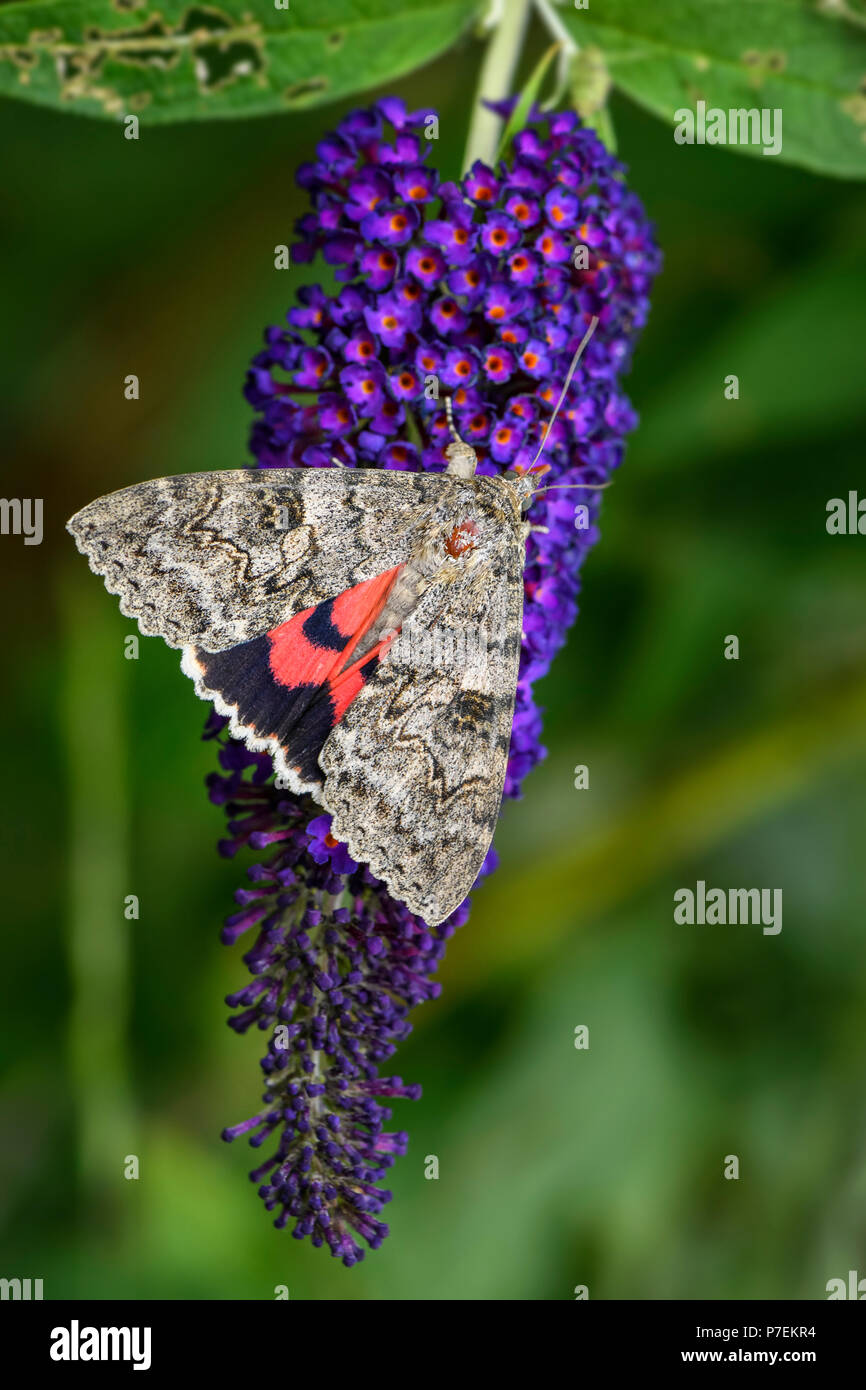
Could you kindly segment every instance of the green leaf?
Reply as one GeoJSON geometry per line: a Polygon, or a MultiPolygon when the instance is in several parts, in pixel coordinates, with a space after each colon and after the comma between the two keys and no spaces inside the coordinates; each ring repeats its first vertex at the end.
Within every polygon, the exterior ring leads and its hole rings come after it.
{"type": "Polygon", "coordinates": [[[505,156],[514,136],[526,126],[530,110],[540,91],[546,73],[552,61],[560,49],[560,44],[554,44],[544,54],[530,76],[508,121],[502,136],[496,158],[496,163],[505,156]]]}
{"type": "Polygon", "coordinates": [[[355,0],[288,0],[289,8],[276,8],[273,0],[218,0],[214,5],[165,0],[152,10],[141,0],[21,0],[0,7],[0,94],[103,118],[137,114],[148,124],[217,117],[248,116],[323,104],[375,86],[424,64],[449,47],[478,11],[478,0],[355,0]]]}
{"type": "MultiPolygon", "coordinates": [[[[810,0],[618,0],[604,0],[582,11],[563,6],[557,13],[577,43],[600,45],[611,80],[634,100],[665,119],[673,121],[677,110],[695,107],[699,99],[724,111],[756,108],[782,111],[782,146],[778,159],[820,172],[847,177],[866,177],[866,28],[852,20],[835,17],[810,0]]],[[[763,157],[761,144],[734,144],[731,150],[763,157]]]]}

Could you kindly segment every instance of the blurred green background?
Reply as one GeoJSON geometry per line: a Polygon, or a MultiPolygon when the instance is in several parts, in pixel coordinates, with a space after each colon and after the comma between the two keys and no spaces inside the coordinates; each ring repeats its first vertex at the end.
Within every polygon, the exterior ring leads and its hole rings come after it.
{"type": "MultiPolygon", "coordinates": [[[[866,483],[862,462],[866,204],[862,188],[720,149],[677,147],[670,129],[618,99],[612,115],[632,181],[656,222],[667,262],[628,386],[642,421],[603,513],[603,539],[586,568],[581,618],[542,690],[550,755],[503,817],[497,840],[503,863],[448,951],[442,1000],[421,1009],[392,1069],[424,1086],[419,1104],[398,1103],[392,1127],[410,1130],[410,1154],[392,1169],[391,1238],[354,1271],[274,1230],[246,1178],[252,1151],[220,1143],[219,1130],[257,1108],[260,1035],[238,1038],[226,1028],[223,996],[246,978],[239,951],[221,947],[216,933],[246,866],[216,858],[222,819],[202,788],[216,750],[199,742],[204,711],[164,645],[143,638],[138,662],[123,659],[123,637],[135,629],[88,571],[63,529],[66,516],[99,493],[159,474],[243,464],[251,415],[240,388],[265,324],[280,321],[302,276],[272,268],[302,206],[292,171],[347,106],[279,118],[150,129],[134,144],[119,127],[7,102],[0,106],[2,163],[4,494],[45,498],[43,546],[2,538],[6,662],[2,1146],[2,1275],[44,1278],[45,1297],[270,1299],[277,1284],[299,1299],[568,1299],[584,1283],[593,1298],[823,1298],[827,1279],[866,1268],[866,591],[865,538],[826,535],[825,502],[866,483]],[[700,878],[715,886],[783,888],[784,928],[676,926],[672,893],[700,878]],[[126,374],[141,376],[141,400],[123,400],[126,374]],[[724,1156],[740,1156],[740,1181],[723,1180],[724,1156]],[[723,660],[725,635],[740,636],[740,661],[723,660]],[[140,896],[140,920],[124,920],[123,897],[140,896]],[[740,376],[740,400],[723,399],[726,374],[740,376]],[[574,765],[589,765],[590,789],[574,790],[574,765]],[[140,1156],[140,1180],[123,1179],[127,1154],[140,1156]],[[573,1047],[578,1024],[590,1026],[590,1050],[573,1047]],[[428,1154],[440,1158],[439,1181],[423,1178],[428,1154]]],[[[472,41],[392,89],[442,111],[439,165],[458,176],[479,52],[472,41]]]]}

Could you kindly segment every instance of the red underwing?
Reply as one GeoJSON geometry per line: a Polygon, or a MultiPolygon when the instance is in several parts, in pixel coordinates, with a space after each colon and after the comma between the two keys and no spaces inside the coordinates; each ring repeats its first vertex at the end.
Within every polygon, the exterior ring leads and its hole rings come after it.
{"type": "MultiPolygon", "coordinates": [[[[442,921],[467,897],[487,853],[500,808],[510,740],[520,651],[527,510],[544,467],[490,477],[476,474],[476,454],[452,428],[453,437],[444,474],[338,468],[239,470],[182,475],[137,484],[91,502],[67,522],[79,548],[142,631],[182,650],[182,668],[251,750],[269,752],[284,786],[319,801],[332,816],[331,834],[431,926],[442,921]]],[[[571,365],[555,414],[594,326],[593,320],[571,365]]]]}

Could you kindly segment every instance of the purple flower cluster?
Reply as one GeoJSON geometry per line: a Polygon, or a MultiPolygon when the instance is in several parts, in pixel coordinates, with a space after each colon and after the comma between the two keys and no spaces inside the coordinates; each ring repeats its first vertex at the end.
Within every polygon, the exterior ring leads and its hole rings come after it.
{"type": "MultiPolygon", "coordinates": [[[[347,117],[297,174],[313,206],[299,221],[295,262],[321,257],[335,270],[336,291],[308,285],[252,363],[245,394],[259,415],[250,442],[260,467],[329,467],[334,455],[347,466],[442,471],[449,439],[443,396],[451,396],[458,432],[476,449],[482,474],[531,465],[589,319],[600,320],[543,448],[551,482],[603,483],[618,465],[635,416],[618,383],[648,312],[648,292],[661,260],[641,203],[623,181],[623,168],[572,112],[532,117],[496,170],[477,162],[460,184],[443,182],[430,164],[429,111],[411,113],[391,97],[347,117]]],[[[409,1030],[409,1010],[439,992],[432,979],[448,937],[468,916],[467,902],[435,931],[386,894],[381,884],[332,837],[322,809],[275,787],[270,760],[225,737],[222,720],[212,719],[207,732],[220,737],[222,773],[211,778],[211,797],[229,810],[228,854],[243,845],[267,855],[253,867],[223,934],[229,943],[254,927],[257,940],[244,958],[254,979],[229,1000],[238,1032],[253,1025],[272,1034],[264,1060],[265,1109],[224,1137],[250,1133],[254,1147],[275,1137],[278,1149],[252,1176],[279,1227],[294,1219],[294,1230],[351,1264],[364,1256],[356,1235],[375,1248],[388,1230],[376,1217],[389,1196],[377,1183],[406,1144],[406,1135],[383,1132],[391,1113],[376,1098],[415,1097],[418,1090],[378,1071],[409,1030]]],[[[553,492],[538,495],[529,518],[541,527],[527,543],[523,648],[505,796],[518,796],[523,778],[545,753],[531,684],[545,673],[576,615],[580,566],[597,537],[598,492],[553,492]]],[[[496,866],[492,850],[482,873],[496,866]]]]}
{"type": "Polygon", "coordinates": [[[275,1137],[278,1149],[251,1174],[278,1228],[295,1218],[293,1234],[327,1246],[349,1266],[364,1257],[355,1233],[376,1249],[388,1231],[377,1215],[391,1195],[376,1185],[406,1146],[407,1134],[383,1132],[391,1113],[381,1098],[416,1098],[421,1090],[395,1077],[380,1077],[379,1068],[410,1030],[406,1015],[414,1005],[439,994],[432,979],[448,937],[462,918],[457,915],[435,933],[386,896],[377,880],[329,835],[330,819],[305,802],[286,796],[273,784],[271,760],[224,736],[224,720],[212,715],[205,734],[220,737],[220,772],[209,777],[211,799],[229,810],[228,836],[219,847],[230,858],[243,846],[267,855],[247,871],[251,886],[235,893],[239,910],[226,920],[221,937],[227,945],[255,928],[255,942],[243,957],[253,979],[225,1001],[238,1011],[229,1022],[240,1033],[254,1025],[270,1033],[269,1047],[261,1063],[265,1083],[264,1108],[254,1117],[223,1132],[227,1140],[247,1133],[254,1148],[275,1137]]]}

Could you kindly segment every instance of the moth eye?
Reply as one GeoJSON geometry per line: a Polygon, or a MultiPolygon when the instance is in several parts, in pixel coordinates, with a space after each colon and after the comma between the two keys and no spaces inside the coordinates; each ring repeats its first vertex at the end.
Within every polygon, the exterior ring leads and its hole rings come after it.
{"type": "Polygon", "coordinates": [[[475,548],[475,539],[479,534],[478,525],[473,521],[468,519],[455,526],[445,540],[444,544],[446,553],[454,559],[458,559],[475,548]]]}

